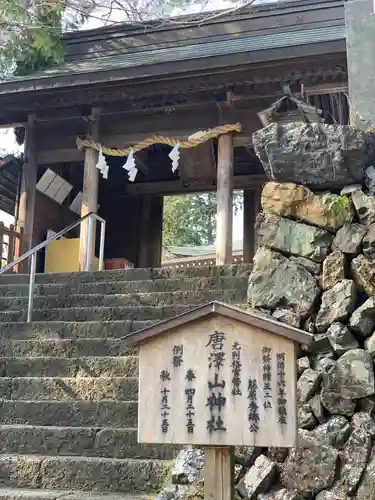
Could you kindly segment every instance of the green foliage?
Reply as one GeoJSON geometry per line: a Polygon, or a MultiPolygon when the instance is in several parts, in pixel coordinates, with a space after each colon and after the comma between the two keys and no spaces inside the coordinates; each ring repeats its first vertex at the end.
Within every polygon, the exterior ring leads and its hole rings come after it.
{"type": "Polygon", "coordinates": [[[332,213],[337,219],[341,220],[343,224],[346,223],[350,223],[352,220],[351,202],[347,196],[340,196],[327,193],[322,196],[321,201],[326,207],[328,213],[332,213]]]}
{"type": "Polygon", "coordinates": [[[32,3],[27,0],[0,0],[0,24],[5,27],[3,33],[0,46],[0,59],[3,63],[1,69],[5,77],[7,73],[6,69],[12,68],[14,73],[18,75],[24,75],[37,70],[49,67],[56,63],[61,62],[63,58],[63,45],[59,37],[63,10],[63,4],[52,1],[50,2],[32,3]]]}
{"type": "MultiPolygon", "coordinates": [[[[163,246],[190,246],[209,245],[214,243],[216,238],[216,193],[198,193],[193,195],[173,196],[165,197],[164,206],[164,215],[163,246]]],[[[237,211],[242,201],[242,193],[234,192],[234,210],[237,211]]]]}

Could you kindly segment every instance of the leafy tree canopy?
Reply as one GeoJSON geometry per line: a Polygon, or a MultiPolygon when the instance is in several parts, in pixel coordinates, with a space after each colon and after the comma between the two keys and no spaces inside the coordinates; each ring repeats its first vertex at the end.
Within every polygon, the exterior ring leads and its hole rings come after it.
{"type": "MultiPolygon", "coordinates": [[[[164,198],[164,210],[163,247],[174,246],[189,246],[210,245],[215,243],[216,237],[216,193],[197,193],[197,194],[178,196],[170,196],[164,198]]],[[[234,210],[236,214],[242,203],[242,192],[234,192],[234,210]]]]}

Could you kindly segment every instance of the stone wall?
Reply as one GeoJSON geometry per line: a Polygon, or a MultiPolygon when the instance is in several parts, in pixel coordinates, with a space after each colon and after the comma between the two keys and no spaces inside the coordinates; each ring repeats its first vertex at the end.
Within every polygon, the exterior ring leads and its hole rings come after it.
{"type": "Polygon", "coordinates": [[[375,199],[359,185],[344,189],[342,196],[331,193],[314,193],[303,186],[291,183],[283,184],[271,182],[264,186],[262,194],[262,210],[258,222],[258,249],[254,259],[254,267],[249,282],[248,300],[250,306],[281,321],[314,333],[314,341],[299,355],[297,391],[299,404],[298,412],[300,447],[289,453],[285,450],[263,450],[253,466],[245,475],[240,488],[246,498],[254,498],[260,493],[258,500],[288,500],[292,498],[315,498],[319,500],[343,500],[357,494],[358,500],[375,499],[375,447],[372,452],[372,439],[375,435],[375,424],[373,417],[375,398],[373,355],[375,351],[375,269],[373,262],[375,255],[375,199]],[[260,467],[277,473],[270,492],[260,484],[255,470],[260,467]]]}
{"type": "MultiPolygon", "coordinates": [[[[248,303],[251,309],[314,334],[314,341],[299,353],[297,390],[298,398],[299,446],[293,450],[248,448],[236,449],[236,496],[249,500],[350,500],[375,500],[375,384],[374,380],[375,324],[375,171],[371,164],[373,157],[373,136],[345,127],[298,124],[283,126],[271,125],[254,136],[255,147],[271,180],[262,190],[262,211],[257,220],[257,250],[248,290],[248,303]],[[320,184],[330,188],[323,191],[316,188],[320,184]],[[356,181],[356,185],[343,185],[348,181],[356,181]],[[306,184],[315,187],[313,192],[306,184]]],[[[204,498],[198,494],[190,497],[176,486],[169,490],[171,496],[159,496],[161,500],[183,498],[204,498]]],[[[188,462],[194,459],[195,449],[182,452],[188,462]]]]}

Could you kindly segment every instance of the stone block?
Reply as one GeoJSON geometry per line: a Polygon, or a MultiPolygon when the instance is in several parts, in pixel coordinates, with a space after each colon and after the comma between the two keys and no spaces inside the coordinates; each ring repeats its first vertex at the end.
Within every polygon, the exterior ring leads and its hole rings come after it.
{"type": "Polygon", "coordinates": [[[359,221],[363,224],[368,226],[371,224],[375,223],[375,199],[373,196],[365,194],[361,189],[352,193],[352,199],[359,221]]]}
{"type": "Polygon", "coordinates": [[[360,349],[354,349],[347,352],[341,356],[333,369],[329,372],[323,375],[323,402],[330,398],[338,397],[347,400],[354,400],[374,395],[375,391],[374,380],[374,371],[373,362],[369,353],[360,349]]]}
{"type": "Polygon", "coordinates": [[[353,259],[351,268],[354,279],[360,289],[364,290],[366,294],[370,297],[375,295],[375,268],[374,263],[369,260],[363,255],[360,255],[354,259],[353,259]]]}
{"type": "Polygon", "coordinates": [[[143,492],[149,492],[158,490],[164,482],[168,473],[169,467],[167,462],[146,460],[124,460],[100,458],[64,457],[48,457],[43,460],[40,469],[40,483],[43,488],[58,489],[76,489],[94,491],[143,492]]]}
{"type": "Polygon", "coordinates": [[[346,271],[346,261],[345,254],[339,251],[334,251],[324,260],[323,264],[322,283],[322,287],[324,291],[331,288],[341,281],[345,279],[346,271]]]}
{"type": "Polygon", "coordinates": [[[363,338],[367,337],[371,334],[375,327],[375,297],[371,297],[354,311],[350,319],[349,325],[352,331],[356,333],[363,338]]]}
{"type": "Polygon", "coordinates": [[[333,239],[333,235],[325,230],[316,228],[312,226],[276,216],[271,214],[266,214],[260,224],[257,235],[257,239],[258,245],[267,247],[271,249],[280,251],[291,255],[303,257],[317,262],[321,262],[328,256],[333,239]]]}
{"type": "Polygon", "coordinates": [[[332,249],[341,251],[345,254],[352,255],[357,255],[360,251],[362,242],[368,228],[360,224],[354,223],[349,225],[345,225],[338,230],[332,244],[332,249]]]}
{"type": "Polygon", "coordinates": [[[281,476],[282,484],[289,490],[295,490],[302,496],[307,498],[312,495],[316,495],[321,490],[332,486],[334,482],[338,457],[338,451],[330,446],[326,446],[316,442],[316,446],[302,447],[293,450],[286,461],[281,476]]]}
{"type": "Polygon", "coordinates": [[[31,425],[62,426],[112,427],[120,428],[123,427],[137,427],[137,403],[124,401],[21,401],[16,401],[2,400],[0,403],[0,423],[3,425],[20,424],[31,425]]]}
{"type": "Polygon", "coordinates": [[[282,255],[265,248],[260,248],[255,255],[253,271],[249,279],[248,300],[251,307],[260,308],[275,309],[281,304],[296,313],[302,316],[308,315],[312,309],[316,299],[319,293],[319,289],[313,276],[305,269],[297,265],[282,255]]]}
{"type": "Polygon", "coordinates": [[[345,196],[340,196],[328,193],[321,195],[316,195],[304,186],[292,183],[285,183],[269,182],[264,187],[262,191],[261,202],[264,213],[274,214],[283,217],[304,221],[310,224],[330,230],[336,230],[345,224],[349,224],[353,218],[352,208],[349,199],[345,196]]]}
{"type": "Polygon", "coordinates": [[[313,123],[294,122],[283,124],[272,124],[254,133],[253,138],[254,149],[260,160],[267,175],[270,180],[280,182],[293,182],[310,186],[325,186],[325,187],[359,183],[363,181],[365,168],[371,165],[373,146],[373,138],[361,130],[354,127],[313,123]]]}
{"type": "Polygon", "coordinates": [[[254,465],[252,466],[241,480],[237,487],[238,490],[241,496],[249,500],[255,500],[258,494],[266,492],[275,478],[277,473],[277,467],[276,463],[271,461],[264,455],[260,455],[255,461],[254,465]]]}
{"type": "Polygon", "coordinates": [[[45,401],[52,400],[62,401],[87,400],[97,401],[104,400],[137,401],[138,392],[138,379],[136,378],[104,377],[96,378],[55,378],[26,378],[0,379],[0,395],[3,387],[7,388],[10,387],[10,395],[7,399],[32,401],[33,400],[45,401]]]}
{"type": "Polygon", "coordinates": [[[331,324],[337,322],[345,322],[353,311],[357,301],[357,293],[354,281],[350,280],[343,280],[331,288],[323,293],[322,298],[321,306],[318,313],[315,324],[318,332],[323,332],[328,329],[331,324]]]}

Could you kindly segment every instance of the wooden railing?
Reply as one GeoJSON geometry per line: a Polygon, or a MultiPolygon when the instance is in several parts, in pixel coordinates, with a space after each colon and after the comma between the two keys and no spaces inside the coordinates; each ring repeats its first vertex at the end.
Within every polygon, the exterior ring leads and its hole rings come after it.
{"type": "Polygon", "coordinates": [[[0,248],[1,250],[0,255],[1,263],[0,267],[2,268],[6,266],[16,258],[20,243],[20,235],[15,229],[14,225],[10,225],[8,229],[3,222],[0,222],[0,248]]]}

